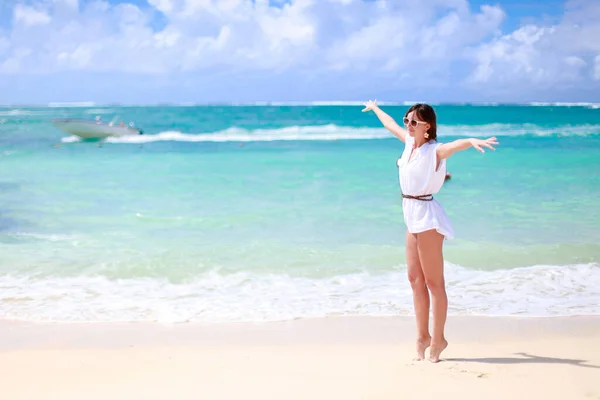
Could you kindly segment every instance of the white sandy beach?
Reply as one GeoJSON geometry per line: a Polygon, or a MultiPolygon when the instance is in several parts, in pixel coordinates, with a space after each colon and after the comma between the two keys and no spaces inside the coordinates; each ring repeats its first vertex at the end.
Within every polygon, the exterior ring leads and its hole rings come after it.
{"type": "Polygon", "coordinates": [[[439,364],[413,360],[413,318],[340,317],[276,323],[203,325],[183,324],[168,326],[153,324],[39,324],[2,322],[0,346],[0,398],[7,399],[402,399],[406,398],[499,399],[600,399],[600,317],[528,318],[449,317],[447,335],[450,344],[439,364]]]}

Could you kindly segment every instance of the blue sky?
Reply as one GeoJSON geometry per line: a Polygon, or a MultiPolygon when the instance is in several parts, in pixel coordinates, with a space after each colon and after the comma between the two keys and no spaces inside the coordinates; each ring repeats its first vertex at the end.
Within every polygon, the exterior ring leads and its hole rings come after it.
{"type": "Polygon", "coordinates": [[[0,104],[45,104],[49,102],[148,103],[190,103],[277,101],[358,101],[376,98],[383,101],[476,102],[526,102],[531,101],[600,102],[600,2],[589,0],[500,1],[470,0],[156,0],[4,0],[0,2],[0,104]]]}

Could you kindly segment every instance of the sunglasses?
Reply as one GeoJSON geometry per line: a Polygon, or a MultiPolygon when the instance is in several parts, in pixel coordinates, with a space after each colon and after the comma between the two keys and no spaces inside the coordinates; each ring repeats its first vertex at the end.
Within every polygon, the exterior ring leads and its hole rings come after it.
{"type": "Polygon", "coordinates": [[[405,117],[403,120],[404,125],[407,126],[409,125],[414,128],[417,127],[418,124],[427,124],[427,122],[414,120],[409,120],[409,119],[405,117]]]}

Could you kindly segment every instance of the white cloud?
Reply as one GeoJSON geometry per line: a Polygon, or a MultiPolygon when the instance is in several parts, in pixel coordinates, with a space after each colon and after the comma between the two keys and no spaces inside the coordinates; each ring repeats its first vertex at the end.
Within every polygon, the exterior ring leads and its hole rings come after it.
{"type": "Polygon", "coordinates": [[[0,72],[4,71],[7,73],[18,73],[24,66],[22,61],[32,54],[32,50],[27,48],[22,48],[14,51],[13,55],[0,64],[0,72]]]}
{"type": "Polygon", "coordinates": [[[171,0],[148,0],[148,3],[151,5],[159,11],[165,14],[170,14],[173,10],[173,1],[171,0]]]}
{"type": "Polygon", "coordinates": [[[89,46],[81,45],[72,52],[65,52],[59,53],[57,57],[57,61],[59,65],[65,65],[71,67],[79,68],[83,68],[89,65],[92,59],[93,49],[89,46]]]}
{"type": "Polygon", "coordinates": [[[178,42],[181,37],[181,33],[175,29],[171,28],[168,28],[154,34],[153,37],[156,43],[157,48],[170,47],[174,47],[178,42]]]}
{"type": "Polygon", "coordinates": [[[476,66],[473,72],[468,78],[469,82],[478,85],[484,83],[490,87],[496,86],[525,88],[529,87],[548,88],[565,84],[576,85],[587,80],[594,68],[593,57],[600,52],[600,8],[597,3],[578,1],[567,2],[566,12],[559,23],[552,25],[528,25],[478,46],[471,54],[476,66]]]}
{"type": "Polygon", "coordinates": [[[299,7],[285,6],[280,12],[272,13],[266,12],[257,16],[257,22],[263,34],[265,39],[269,41],[269,50],[276,51],[282,47],[287,45],[294,46],[302,46],[314,42],[316,28],[308,16],[304,14],[303,9],[299,7]]]}
{"type": "Polygon", "coordinates": [[[1,56],[6,52],[7,52],[10,47],[10,43],[8,39],[3,37],[0,37],[0,56],[1,56]]]}
{"type": "Polygon", "coordinates": [[[497,7],[484,7],[479,13],[470,13],[465,0],[437,0],[432,8],[424,8],[418,0],[410,0],[400,8],[397,3],[386,1],[370,3],[359,0],[332,0],[326,1],[298,0],[274,6],[267,0],[250,1],[244,0],[149,0],[149,4],[166,17],[166,26],[158,32],[152,28],[151,13],[132,4],[112,5],[104,1],[78,2],[74,0],[54,0],[54,4],[41,0],[37,6],[16,5],[13,19],[27,26],[39,25],[35,35],[14,30],[10,39],[14,45],[4,53],[5,61],[15,58],[18,48],[31,48],[27,63],[19,63],[19,68],[3,68],[1,72],[40,73],[70,70],[121,71],[149,73],[164,73],[222,67],[277,70],[301,69],[307,74],[330,70],[359,71],[370,69],[392,72],[406,66],[433,71],[445,67],[464,46],[497,30],[503,18],[503,12],[497,7]],[[57,12],[59,5],[77,9],[76,14],[57,12]]]}
{"type": "Polygon", "coordinates": [[[27,0],[27,5],[17,4],[12,9],[12,31],[0,33],[0,74],[33,75],[71,71],[100,73],[157,74],[167,77],[182,73],[196,73],[201,77],[216,73],[241,76],[252,71],[287,75],[292,79],[327,83],[333,78],[348,78],[347,88],[371,85],[375,88],[444,87],[466,83],[477,91],[511,87],[521,90],[537,87],[552,87],[555,83],[574,84],[600,81],[600,2],[573,0],[566,4],[566,11],[559,23],[552,25],[530,24],[502,34],[500,28],[507,16],[500,6],[484,5],[475,10],[466,0],[430,0],[425,7],[421,0],[392,1],[336,0],[254,0],[148,0],[148,5],[140,6],[128,3],[112,4],[104,0],[27,0]],[[158,29],[155,17],[162,13],[158,29]]]}
{"type": "Polygon", "coordinates": [[[46,12],[21,4],[17,4],[14,9],[14,20],[15,24],[20,25],[27,27],[38,25],[45,25],[50,23],[51,18],[46,12]]]}
{"type": "MultiPolygon", "coordinates": [[[[338,38],[335,44],[328,51],[327,58],[329,67],[339,70],[354,69],[362,71],[372,70],[401,71],[397,76],[405,80],[420,79],[423,85],[440,83],[436,77],[441,73],[446,74],[451,63],[464,57],[465,46],[475,43],[490,35],[496,34],[504,18],[504,13],[499,7],[484,6],[476,13],[471,13],[464,1],[437,2],[441,12],[441,17],[433,17],[431,10],[423,8],[418,2],[405,2],[406,9],[399,9],[397,4],[381,2],[375,18],[365,24],[357,26],[347,36],[338,38]]],[[[361,11],[357,6],[356,15],[361,11]]]]}
{"type": "Polygon", "coordinates": [[[54,3],[58,6],[64,6],[71,9],[78,9],[79,4],[79,0],[54,0],[54,3]]]}

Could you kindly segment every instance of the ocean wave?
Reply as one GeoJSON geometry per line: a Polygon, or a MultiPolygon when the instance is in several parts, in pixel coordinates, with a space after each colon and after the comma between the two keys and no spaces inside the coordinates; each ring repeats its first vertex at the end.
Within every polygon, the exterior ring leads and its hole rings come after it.
{"type": "Polygon", "coordinates": [[[46,109],[30,109],[14,108],[16,109],[5,110],[0,110],[0,116],[7,117],[13,117],[34,116],[45,116],[45,115],[49,116],[56,115],[52,110],[46,109]]]}
{"type": "Polygon", "coordinates": [[[20,232],[12,235],[18,237],[30,238],[35,239],[42,240],[46,240],[55,242],[59,241],[72,240],[78,238],[72,235],[50,234],[41,234],[33,233],[20,232]]]}
{"type": "MultiPolygon", "coordinates": [[[[206,272],[188,283],[174,283],[158,278],[110,280],[101,276],[92,277],[88,276],[64,278],[9,276],[0,277],[0,318],[29,321],[76,322],[101,322],[154,321],[163,323],[186,322],[262,322],[333,316],[380,316],[413,315],[412,294],[404,266],[394,270],[383,274],[357,273],[320,278],[294,277],[282,274],[259,275],[248,272],[224,274],[217,271],[206,272]]],[[[563,266],[537,266],[491,271],[474,270],[446,263],[446,276],[450,315],[521,316],[534,317],[600,314],[600,265],[595,263],[563,266]]]]}
{"type": "Polygon", "coordinates": [[[545,127],[534,124],[514,124],[492,123],[493,124],[475,125],[451,125],[447,126],[441,125],[437,128],[440,136],[521,136],[527,135],[538,136],[584,136],[600,134],[600,125],[594,124],[568,125],[561,125],[549,127],[545,127]]]}
{"type": "Polygon", "coordinates": [[[529,103],[525,103],[522,105],[529,106],[534,106],[553,107],[551,106],[558,107],[582,107],[595,109],[600,108],[600,103],[582,102],[531,102],[529,103]]]}
{"type": "MultiPolygon", "coordinates": [[[[115,143],[145,143],[165,141],[196,142],[248,142],[271,141],[327,141],[350,140],[386,139],[394,137],[384,128],[338,126],[334,124],[327,125],[296,126],[268,129],[246,129],[233,127],[222,131],[202,133],[184,133],[177,131],[165,131],[153,134],[109,138],[106,142],[115,143]]],[[[542,127],[532,124],[488,124],[484,125],[454,125],[440,126],[438,131],[441,138],[445,136],[467,136],[471,137],[506,136],[522,136],[526,135],[541,136],[585,136],[600,134],[600,125],[590,125],[542,127]]],[[[77,137],[66,137],[61,140],[67,142],[79,141],[77,137]]]]}
{"type": "Polygon", "coordinates": [[[92,101],[85,101],[83,102],[51,102],[47,104],[47,107],[58,108],[73,108],[88,107],[92,107],[96,106],[96,103],[92,101]]]}
{"type": "Polygon", "coordinates": [[[11,117],[16,116],[35,115],[39,113],[34,112],[36,111],[17,109],[11,109],[13,110],[0,111],[0,116],[4,116],[11,117]]]}
{"type": "Polygon", "coordinates": [[[88,114],[95,115],[114,114],[118,114],[117,110],[113,108],[91,108],[93,109],[86,110],[85,113],[88,114]]]}
{"type": "Polygon", "coordinates": [[[390,134],[382,128],[348,128],[330,124],[318,126],[292,126],[283,128],[250,130],[239,128],[231,128],[213,133],[191,134],[174,131],[167,131],[152,135],[132,136],[106,139],[109,143],[144,143],[158,141],[210,142],[244,142],[267,141],[303,141],[307,140],[326,141],[360,139],[376,139],[389,138],[390,134]]]}

